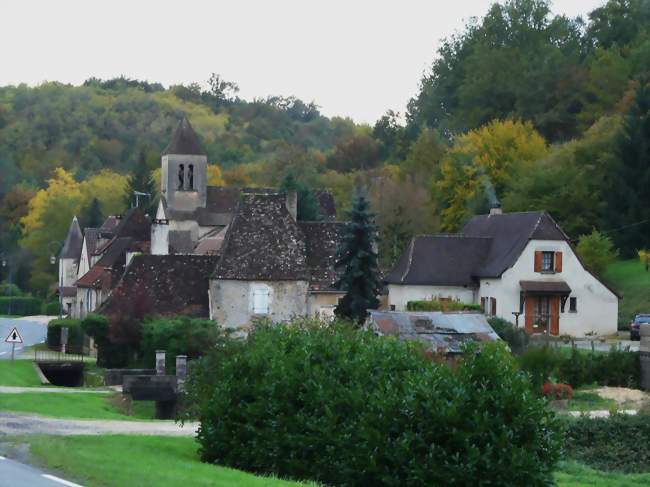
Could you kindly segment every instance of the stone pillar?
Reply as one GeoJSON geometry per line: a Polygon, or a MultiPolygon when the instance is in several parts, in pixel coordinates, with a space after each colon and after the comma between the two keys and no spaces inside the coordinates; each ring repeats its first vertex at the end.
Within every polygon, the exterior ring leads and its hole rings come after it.
{"type": "Polygon", "coordinates": [[[650,324],[640,324],[640,351],[641,377],[641,388],[644,390],[650,390],[650,324]]]}
{"type": "Polygon", "coordinates": [[[166,371],[165,367],[165,363],[166,351],[164,350],[156,350],[156,375],[165,375],[166,371]]]}
{"type": "Polygon", "coordinates": [[[180,355],[176,357],[176,367],[177,389],[179,392],[183,392],[185,383],[187,376],[187,355],[180,355]]]}

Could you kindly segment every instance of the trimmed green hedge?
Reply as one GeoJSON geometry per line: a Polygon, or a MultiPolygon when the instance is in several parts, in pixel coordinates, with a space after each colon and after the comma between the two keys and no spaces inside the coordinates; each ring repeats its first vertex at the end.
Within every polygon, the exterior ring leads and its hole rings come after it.
{"type": "Polygon", "coordinates": [[[572,349],[570,353],[547,346],[531,347],[518,357],[522,369],[529,373],[536,388],[540,389],[547,380],[553,379],[563,383],[568,383],[574,388],[595,383],[604,386],[640,387],[640,357],[638,352],[632,352],[613,348],[607,353],[594,353],[572,349]]]}
{"type": "Polygon", "coordinates": [[[41,314],[42,308],[42,302],[39,298],[24,296],[13,296],[9,297],[3,295],[0,299],[0,314],[8,314],[20,316],[29,316],[41,314]]]}
{"type": "Polygon", "coordinates": [[[60,304],[59,301],[52,301],[54,302],[50,302],[43,305],[43,313],[48,316],[54,316],[59,315],[60,308],[60,304]]]}
{"type": "Polygon", "coordinates": [[[585,417],[565,420],[565,440],[564,448],[566,453],[570,458],[600,470],[630,473],[650,472],[650,416],[643,414],[635,416],[617,414],[609,418],[591,418],[585,417]]]}
{"type": "Polygon", "coordinates": [[[47,330],[47,343],[49,347],[60,347],[61,328],[66,327],[68,328],[68,338],[67,347],[71,350],[79,351],[83,345],[84,339],[84,333],[81,327],[81,320],[75,319],[57,319],[49,322],[47,330]]]}
{"type": "Polygon", "coordinates": [[[543,399],[535,397],[525,374],[520,373],[512,356],[501,343],[484,344],[480,353],[470,348],[454,370],[445,364],[436,364],[426,359],[418,345],[336,325],[300,326],[295,324],[258,327],[245,343],[233,345],[201,360],[191,371],[204,377],[190,379],[191,388],[200,383],[199,396],[192,396],[201,409],[198,439],[203,461],[261,473],[297,479],[309,479],[329,485],[373,485],[392,486],[415,485],[544,485],[552,480],[551,476],[560,451],[560,436],[553,413],[547,410],[543,399]]]}
{"type": "Polygon", "coordinates": [[[420,300],[418,301],[411,301],[407,302],[407,311],[422,311],[424,312],[429,311],[481,311],[480,305],[462,303],[455,301],[427,300],[420,300]]]}

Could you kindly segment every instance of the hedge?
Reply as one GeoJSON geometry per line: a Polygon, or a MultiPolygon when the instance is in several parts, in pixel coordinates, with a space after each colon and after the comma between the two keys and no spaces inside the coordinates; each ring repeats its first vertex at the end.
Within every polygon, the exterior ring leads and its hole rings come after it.
{"type": "Polygon", "coordinates": [[[613,346],[608,353],[594,353],[572,349],[570,354],[548,346],[541,347],[532,347],[518,357],[522,369],[529,373],[536,388],[541,388],[543,383],[550,379],[569,384],[574,388],[595,383],[604,386],[640,387],[640,353],[617,349],[613,346]]]}
{"type": "Polygon", "coordinates": [[[190,375],[203,374],[202,379],[190,379],[190,388],[203,384],[194,401],[201,406],[199,437],[201,460],[254,472],[298,479],[309,479],[329,485],[540,485],[553,481],[551,476],[560,451],[560,436],[554,416],[532,392],[527,376],[519,371],[511,355],[501,343],[486,344],[479,352],[470,348],[453,371],[448,365],[431,363],[417,345],[340,326],[303,326],[279,325],[258,327],[244,344],[235,345],[201,359],[190,375]]]}
{"type": "Polygon", "coordinates": [[[52,301],[54,302],[50,302],[43,305],[43,313],[47,316],[52,316],[59,315],[60,308],[60,304],[59,301],[52,301]]]}
{"type": "Polygon", "coordinates": [[[27,316],[37,315],[41,314],[42,308],[42,302],[39,298],[24,296],[13,296],[9,297],[3,295],[0,299],[0,314],[10,315],[27,316]]]}
{"type": "Polygon", "coordinates": [[[480,305],[462,303],[457,301],[436,300],[407,301],[407,311],[422,311],[424,312],[429,311],[481,311],[480,305]]]}
{"type": "Polygon", "coordinates": [[[520,354],[527,350],[530,338],[530,335],[522,328],[516,328],[513,324],[502,318],[493,317],[488,319],[490,325],[502,340],[504,340],[509,346],[512,352],[516,354],[520,354]]]}
{"type": "Polygon", "coordinates": [[[129,364],[130,352],[129,348],[111,343],[109,336],[109,322],[106,316],[97,314],[88,314],[81,322],[81,327],[85,334],[93,338],[97,347],[97,366],[107,368],[120,368],[125,367],[129,364]]]}
{"type": "Polygon", "coordinates": [[[49,347],[54,347],[58,348],[60,346],[61,328],[66,327],[68,328],[68,335],[67,348],[71,350],[80,351],[84,342],[84,333],[81,327],[81,320],[75,319],[56,319],[49,322],[47,329],[47,343],[49,347]]]}
{"type": "Polygon", "coordinates": [[[566,453],[570,458],[600,470],[633,473],[650,472],[650,422],[650,415],[640,414],[635,416],[618,414],[608,418],[596,418],[582,417],[577,419],[565,420],[565,437],[564,446],[566,453]]]}

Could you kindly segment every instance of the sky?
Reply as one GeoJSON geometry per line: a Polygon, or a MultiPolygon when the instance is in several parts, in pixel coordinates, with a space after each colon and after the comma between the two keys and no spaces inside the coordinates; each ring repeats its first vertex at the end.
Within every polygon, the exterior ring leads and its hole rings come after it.
{"type": "MultiPolygon", "coordinates": [[[[111,0],[1,0],[0,13],[0,85],[24,83],[35,85],[47,80],[78,84],[91,77],[112,78],[120,75],[169,85],[196,82],[204,84],[213,72],[240,85],[239,96],[249,99],[271,95],[296,96],[307,102],[315,101],[325,115],[349,117],[358,122],[372,123],[389,109],[403,113],[409,99],[417,93],[419,81],[432,62],[441,39],[461,29],[468,18],[484,16],[492,0],[272,0],[233,0],[229,2],[200,0],[111,0]]],[[[582,17],[605,0],[554,0],[553,12],[582,17]]]]}

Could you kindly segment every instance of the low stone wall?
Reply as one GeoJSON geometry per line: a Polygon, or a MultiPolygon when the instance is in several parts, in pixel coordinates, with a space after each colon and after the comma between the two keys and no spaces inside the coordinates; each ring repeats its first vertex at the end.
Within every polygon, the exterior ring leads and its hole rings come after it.
{"type": "Polygon", "coordinates": [[[104,375],[104,382],[106,386],[123,385],[123,379],[125,376],[138,375],[156,375],[156,369],[106,369],[104,375]]]}

